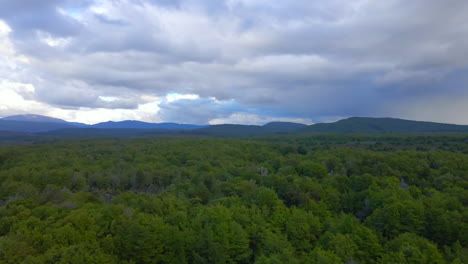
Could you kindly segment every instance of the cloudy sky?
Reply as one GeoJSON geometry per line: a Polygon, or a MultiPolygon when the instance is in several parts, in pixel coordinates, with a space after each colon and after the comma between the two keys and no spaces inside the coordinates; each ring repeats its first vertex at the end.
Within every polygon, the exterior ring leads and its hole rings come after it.
{"type": "Polygon", "coordinates": [[[0,116],[30,113],[47,115],[72,121],[91,123],[132,119],[153,122],[162,121],[203,124],[231,123],[260,124],[273,120],[285,120],[308,123],[325,122],[352,116],[392,117],[463,124],[468,124],[468,0],[314,0],[267,1],[260,0],[0,0],[0,116]]]}

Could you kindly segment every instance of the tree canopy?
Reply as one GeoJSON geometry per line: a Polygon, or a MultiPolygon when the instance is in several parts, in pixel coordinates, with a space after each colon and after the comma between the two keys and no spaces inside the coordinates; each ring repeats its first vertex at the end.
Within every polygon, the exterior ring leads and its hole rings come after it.
{"type": "Polygon", "coordinates": [[[396,135],[374,136],[303,135],[299,136],[275,136],[240,140],[226,139],[163,137],[48,140],[32,144],[0,147],[0,263],[346,263],[468,263],[468,137],[460,135],[396,135]]]}

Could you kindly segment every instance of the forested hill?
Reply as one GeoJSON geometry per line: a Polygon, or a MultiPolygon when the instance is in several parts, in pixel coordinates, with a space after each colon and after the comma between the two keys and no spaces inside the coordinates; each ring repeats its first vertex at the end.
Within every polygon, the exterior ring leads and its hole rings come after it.
{"type": "Polygon", "coordinates": [[[364,134],[387,133],[468,133],[468,126],[408,120],[392,118],[378,118],[356,117],[345,119],[330,123],[320,123],[307,126],[302,124],[283,122],[275,122],[267,124],[263,126],[245,125],[234,125],[230,124],[220,125],[215,125],[208,127],[191,131],[189,134],[196,134],[212,136],[223,136],[227,137],[246,136],[256,136],[280,134],[295,134],[318,133],[359,133],[364,134]]]}
{"type": "Polygon", "coordinates": [[[205,135],[210,136],[223,136],[227,137],[252,136],[268,135],[277,134],[292,134],[296,133],[299,129],[307,127],[306,125],[297,123],[287,122],[272,122],[262,126],[254,125],[240,125],[230,124],[214,125],[204,128],[191,131],[185,134],[205,135]]]}
{"type": "Polygon", "coordinates": [[[468,126],[408,120],[392,118],[382,118],[354,117],[330,123],[319,123],[308,126],[304,124],[289,122],[272,122],[262,126],[256,125],[225,124],[208,126],[204,125],[181,124],[173,123],[150,123],[131,120],[115,122],[110,121],[91,125],[69,122],[59,119],[35,115],[24,115],[22,116],[13,116],[0,119],[0,130],[32,133],[31,136],[135,136],[155,134],[189,135],[223,137],[239,137],[287,134],[330,133],[358,133],[362,134],[409,133],[468,133],[468,126]]]}
{"type": "Polygon", "coordinates": [[[47,137],[135,137],[153,135],[173,135],[177,133],[172,130],[166,129],[141,129],[119,128],[70,128],[66,129],[62,129],[50,131],[47,131],[39,133],[35,133],[36,136],[47,137]]]}
{"type": "Polygon", "coordinates": [[[468,126],[464,125],[459,125],[438,123],[430,122],[416,121],[393,118],[380,118],[358,117],[347,118],[333,123],[320,123],[312,125],[297,131],[299,133],[468,133],[468,126]]]}
{"type": "Polygon", "coordinates": [[[289,122],[272,122],[265,124],[263,127],[274,130],[279,131],[291,131],[307,127],[307,125],[299,123],[289,122]]]}
{"type": "Polygon", "coordinates": [[[172,123],[151,123],[132,120],[125,120],[127,121],[113,122],[111,121],[99,123],[89,127],[95,128],[118,129],[160,129],[181,130],[188,130],[206,127],[201,125],[184,124],[172,123]]]}

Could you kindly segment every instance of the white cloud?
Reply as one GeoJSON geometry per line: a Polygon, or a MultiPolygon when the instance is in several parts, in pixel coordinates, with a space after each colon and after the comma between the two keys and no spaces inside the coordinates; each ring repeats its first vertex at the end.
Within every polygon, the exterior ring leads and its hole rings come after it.
{"type": "Polygon", "coordinates": [[[9,34],[11,33],[11,29],[4,21],[0,20],[0,56],[5,57],[13,57],[15,54],[14,48],[9,38],[9,34]]]}
{"type": "Polygon", "coordinates": [[[93,124],[110,120],[114,121],[135,120],[158,123],[159,122],[163,122],[155,113],[159,112],[158,102],[150,102],[138,105],[137,109],[132,110],[124,109],[114,109],[92,108],[81,108],[77,110],[69,110],[54,108],[47,113],[51,116],[64,119],[68,121],[76,122],[80,122],[88,124],[93,124]]]}
{"type": "Polygon", "coordinates": [[[0,80],[0,115],[5,116],[22,113],[20,114],[32,113],[43,114],[48,111],[48,106],[45,104],[31,100],[26,99],[35,89],[29,84],[18,83],[5,80],[0,80]]]}
{"type": "Polygon", "coordinates": [[[70,42],[70,38],[56,37],[52,36],[50,33],[42,31],[38,31],[37,33],[40,40],[41,41],[48,45],[48,46],[56,48],[65,46],[66,45],[70,42]]]}
{"type": "MultiPolygon", "coordinates": [[[[18,54],[10,37],[12,30],[3,20],[0,20],[0,61],[3,65],[4,68],[6,66],[13,69],[17,67],[16,63],[21,64],[25,64],[29,63],[28,57],[18,54]]],[[[0,66],[1,71],[2,66],[0,66]]]]}
{"type": "Polygon", "coordinates": [[[198,96],[200,95],[192,94],[182,94],[174,93],[170,93],[166,95],[166,101],[170,103],[178,100],[185,99],[193,100],[201,98],[198,96]]]}

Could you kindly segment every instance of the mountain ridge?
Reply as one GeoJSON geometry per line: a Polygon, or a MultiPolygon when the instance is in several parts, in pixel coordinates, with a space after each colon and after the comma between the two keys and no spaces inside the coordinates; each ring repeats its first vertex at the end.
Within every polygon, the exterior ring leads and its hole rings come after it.
{"type": "Polygon", "coordinates": [[[125,120],[123,121],[110,121],[98,123],[89,126],[95,128],[110,128],[143,129],[181,129],[188,130],[200,128],[206,127],[202,125],[183,124],[167,122],[157,123],[152,123],[134,120],[125,120]]]}
{"type": "Polygon", "coordinates": [[[382,118],[374,117],[352,117],[329,123],[318,123],[299,130],[303,133],[381,133],[454,133],[459,132],[468,133],[468,126],[424,121],[418,121],[386,117],[382,118]]]}
{"type": "Polygon", "coordinates": [[[210,136],[257,136],[273,134],[293,134],[296,130],[307,127],[307,125],[298,123],[288,122],[270,122],[264,125],[252,125],[230,124],[226,124],[212,125],[208,127],[200,129],[193,130],[193,134],[198,134],[210,136]]]}
{"type": "Polygon", "coordinates": [[[60,129],[87,128],[108,129],[156,129],[179,130],[191,130],[206,127],[206,125],[180,124],[167,122],[159,123],[152,123],[134,120],[114,121],[107,121],[89,125],[87,124],[76,122],[69,122],[65,120],[41,115],[29,114],[23,115],[16,115],[0,118],[0,129],[21,132],[41,132],[52,131],[60,129]]]}
{"type": "Polygon", "coordinates": [[[167,134],[224,137],[236,137],[257,136],[281,134],[335,133],[356,133],[365,134],[390,133],[468,133],[468,125],[461,125],[422,121],[418,121],[387,117],[382,118],[376,117],[352,117],[328,123],[319,123],[311,125],[289,122],[272,122],[262,125],[221,124],[217,125],[202,125],[182,124],[166,122],[162,123],[151,123],[133,120],[103,122],[91,125],[69,122],[64,120],[37,115],[18,115],[0,119],[0,130],[31,133],[38,135],[76,136],[85,135],[124,135],[132,136],[156,134],[167,134]],[[31,119],[35,121],[19,121],[31,119]]]}

